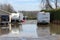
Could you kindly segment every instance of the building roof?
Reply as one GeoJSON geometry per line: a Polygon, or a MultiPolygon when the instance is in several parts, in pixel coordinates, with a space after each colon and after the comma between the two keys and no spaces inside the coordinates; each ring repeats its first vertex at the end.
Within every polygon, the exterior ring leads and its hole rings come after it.
{"type": "Polygon", "coordinates": [[[0,15],[4,14],[7,15],[5,14],[10,15],[10,12],[8,12],[4,10],[1,10],[0,8],[0,15]]]}

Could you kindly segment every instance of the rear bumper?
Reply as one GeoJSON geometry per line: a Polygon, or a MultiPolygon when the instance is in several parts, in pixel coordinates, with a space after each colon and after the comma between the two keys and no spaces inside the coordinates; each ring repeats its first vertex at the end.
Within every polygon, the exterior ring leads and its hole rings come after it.
{"type": "Polygon", "coordinates": [[[42,23],[43,24],[50,23],[50,21],[37,21],[37,23],[42,23]]]}
{"type": "Polygon", "coordinates": [[[11,22],[21,22],[18,20],[11,20],[11,22]]]}

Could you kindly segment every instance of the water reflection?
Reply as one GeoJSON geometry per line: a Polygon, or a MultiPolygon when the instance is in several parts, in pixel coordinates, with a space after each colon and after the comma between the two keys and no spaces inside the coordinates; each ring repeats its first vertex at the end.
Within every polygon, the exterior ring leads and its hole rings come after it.
{"type": "Polygon", "coordinates": [[[57,24],[50,24],[50,25],[39,25],[38,27],[36,24],[22,24],[21,26],[20,24],[9,24],[9,26],[2,26],[0,27],[0,35],[7,35],[8,34],[8,36],[11,36],[15,34],[18,33],[19,35],[18,36],[20,36],[20,37],[45,37],[45,36],[49,36],[50,34],[60,34],[60,25],[57,25],[57,24]],[[5,27],[7,27],[6,29],[5,27]],[[9,28],[8,28],[9,27],[9,28]]]}
{"type": "Polygon", "coordinates": [[[28,38],[34,37],[32,38],[37,37],[36,28],[37,30],[37,25],[35,24],[23,24],[22,27],[22,31],[20,31],[20,37],[30,37],[28,38]]]}
{"type": "Polygon", "coordinates": [[[8,25],[0,25],[0,35],[10,34],[9,33],[10,31],[8,25]]]}
{"type": "Polygon", "coordinates": [[[51,24],[50,29],[50,33],[53,34],[60,34],[60,25],[56,24],[51,24]]]}
{"type": "Polygon", "coordinates": [[[13,30],[13,32],[22,31],[22,25],[16,24],[11,25],[13,24],[7,24],[9,25],[0,25],[0,35],[6,35],[12,32],[13,30]]]}
{"type": "Polygon", "coordinates": [[[19,26],[19,24],[14,24],[10,26],[13,28],[11,29],[19,29],[20,24],[19,26]]]}
{"type": "Polygon", "coordinates": [[[22,25],[18,24],[15,24],[11,25],[11,32],[18,33],[21,31],[22,31],[22,25]]]}
{"type": "Polygon", "coordinates": [[[39,25],[37,28],[37,33],[38,37],[43,37],[51,35],[50,34],[50,26],[48,25],[39,25]]]}
{"type": "Polygon", "coordinates": [[[38,36],[42,33],[42,34],[44,33],[44,34],[47,33],[47,34],[54,34],[57,35],[60,34],[60,25],[59,24],[41,25],[38,26],[38,31],[36,32],[39,34],[38,36]],[[42,32],[44,32],[42,33],[42,32]]]}

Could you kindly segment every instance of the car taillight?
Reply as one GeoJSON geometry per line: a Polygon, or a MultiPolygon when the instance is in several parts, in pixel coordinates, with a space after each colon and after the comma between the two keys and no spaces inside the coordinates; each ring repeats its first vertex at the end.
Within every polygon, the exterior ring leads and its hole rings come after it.
{"type": "Polygon", "coordinates": [[[21,22],[24,22],[24,20],[21,20],[21,22]]]}

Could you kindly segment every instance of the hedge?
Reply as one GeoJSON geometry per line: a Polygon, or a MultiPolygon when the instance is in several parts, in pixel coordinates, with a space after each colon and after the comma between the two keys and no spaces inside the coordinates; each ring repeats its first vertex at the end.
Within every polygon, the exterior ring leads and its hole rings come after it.
{"type": "Polygon", "coordinates": [[[60,9],[52,9],[50,10],[42,10],[40,11],[50,12],[50,17],[51,21],[56,20],[60,20],[60,9]]]}

